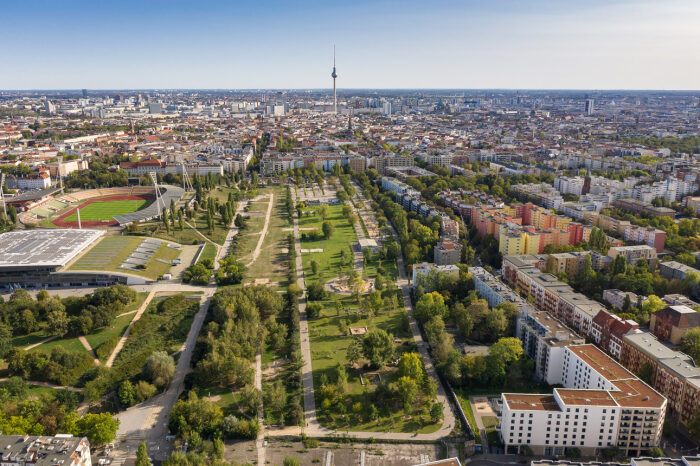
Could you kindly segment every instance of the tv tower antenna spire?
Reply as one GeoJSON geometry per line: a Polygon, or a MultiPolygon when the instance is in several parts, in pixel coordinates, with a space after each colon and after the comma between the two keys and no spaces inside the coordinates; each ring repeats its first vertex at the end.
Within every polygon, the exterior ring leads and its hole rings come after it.
{"type": "Polygon", "coordinates": [[[337,104],[336,83],[337,74],[336,69],[336,68],[335,45],[334,43],[333,69],[331,76],[333,79],[333,113],[337,113],[337,104]]]}

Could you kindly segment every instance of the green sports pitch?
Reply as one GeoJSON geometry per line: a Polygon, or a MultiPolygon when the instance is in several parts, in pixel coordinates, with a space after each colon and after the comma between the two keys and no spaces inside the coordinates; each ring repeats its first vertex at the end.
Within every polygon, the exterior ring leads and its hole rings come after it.
{"type": "MultiPolygon", "coordinates": [[[[82,221],[93,221],[112,220],[114,216],[124,215],[138,211],[144,208],[153,201],[148,200],[116,200],[112,201],[99,201],[93,202],[80,209],[80,217],[82,221]]],[[[63,220],[70,222],[77,222],[77,212],[75,212],[68,217],[63,220]]]]}

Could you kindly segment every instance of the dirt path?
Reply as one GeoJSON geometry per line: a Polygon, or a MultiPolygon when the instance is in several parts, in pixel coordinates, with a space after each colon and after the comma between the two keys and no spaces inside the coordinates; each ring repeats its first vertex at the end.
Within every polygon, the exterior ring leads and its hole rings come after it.
{"type": "Polygon", "coordinates": [[[130,333],[132,327],[140,318],[148,306],[155,294],[156,290],[154,289],[149,292],[149,294],[144,301],[122,336],[115,347],[112,353],[105,364],[106,367],[112,367],[114,361],[119,353],[123,347],[130,333]]]}
{"type": "MultiPolygon", "coordinates": [[[[82,388],[52,384],[47,382],[36,381],[24,380],[25,383],[30,385],[37,386],[47,387],[59,390],[66,390],[78,393],[82,392],[83,390],[82,388]]],[[[7,378],[0,378],[0,382],[4,382],[8,380],[7,378]]]]}
{"type": "Polygon", "coordinates": [[[24,348],[24,351],[29,351],[41,345],[42,344],[49,342],[57,338],[56,334],[53,336],[49,337],[42,340],[38,342],[28,346],[24,348]]]}
{"type": "Polygon", "coordinates": [[[272,209],[274,204],[274,194],[270,194],[270,199],[267,210],[266,215],[265,222],[259,238],[255,249],[252,254],[252,259],[246,265],[246,267],[250,267],[257,259],[259,255],[265,238],[267,233],[271,216],[272,209]]]}
{"type": "Polygon", "coordinates": [[[83,335],[79,335],[78,338],[80,342],[85,348],[93,359],[96,365],[101,365],[101,363],[99,359],[96,355],[88,340],[83,335]]]}

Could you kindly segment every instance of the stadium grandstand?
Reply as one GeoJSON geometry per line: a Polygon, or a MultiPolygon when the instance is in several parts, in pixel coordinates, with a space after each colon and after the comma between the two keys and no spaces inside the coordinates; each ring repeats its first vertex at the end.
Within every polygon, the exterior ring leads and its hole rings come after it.
{"type": "MultiPolygon", "coordinates": [[[[136,222],[143,222],[158,217],[163,208],[169,208],[171,200],[176,203],[184,196],[185,190],[179,187],[170,185],[159,186],[160,190],[160,201],[153,202],[142,210],[128,214],[114,217],[114,220],[120,225],[124,225],[136,222]]],[[[151,187],[151,192],[154,190],[151,187]]]]}

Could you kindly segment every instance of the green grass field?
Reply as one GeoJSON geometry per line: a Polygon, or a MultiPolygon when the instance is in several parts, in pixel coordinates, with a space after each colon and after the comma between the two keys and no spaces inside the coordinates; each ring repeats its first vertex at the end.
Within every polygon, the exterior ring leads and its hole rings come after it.
{"type": "MultiPolygon", "coordinates": [[[[349,253],[351,245],[357,241],[357,236],[354,229],[342,214],[342,205],[331,205],[328,210],[329,214],[327,219],[334,227],[334,232],[328,240],[323,239],[315,241],[301,239],[301,249],[322,249],[323,253],[302,253],[303,266],[306,276],[314,276],[310,265],[312,260],[316,261],[325,281],[342,275],[340,259],[340,251],[344,248],[349,253]]],[[[315,214],[305,215],[299,219],[300,234],[304,233],[309,228],[314,228],[321,232],[323,221],[319,215],[315,214]]],[[[314,206],[303,209],[305,213],[318,211],[318,207],[314,206]]]]}
{"type": "MultiPolygon", "coordinates": [[[[116,200],[114,201],[98,201],[90,204],[80,210],[80,216],[82,221],[93,221],[110,220],[115,216],[127,214],[141,210],[152,202],[149,200],[116,200]]],[[[75,212],[64,220],[77,222],[77,212],[75,212]]]]}
{"type": "MultiPolygon", "coordinates": [[[[333,368],[338,364],[347,365],[347,349],[353,338],[343,335],[340,330],[340,323],[342,319],[348,322],[348,327],[366,327],[370,330],[376,328],[381,328],[401,339],[401,344],[397,344],[397,354],[415,349],[411,333],[403,328],[400,308],[395,311],[386,308],[377,316],[370,318],[360,318],[342,313],[338,317],[333,303],[325,303],[320,318],[310,320],[309,325],[312,359],[312,367],[315,387],[320,386],[322,374],[332,381],[333,368]]],[[[338,418],[329,423],[323,418],[320,423],[326,427],[349,431],[395,432],[409,432],[430,433],[439,429],[441,422],[436,424],[428,422],[416,415],[405,417],[403,410],[370,422],[352,421],[348,427],[338,418]]],[[[348,386],[346,396],[354,402],[366,402],[367,394],[375,389],[377,385],[361,385],[358,370],[350,369],[348,373],[348,386]]],[[[352,310],[358,306],[352,297],[334,295],[334,298],[339,298],[345,309],[352,310]]],[[[396,369],[391,366],[379,370],[383,379],[393,380],[396,376],[396,369]]],[[[322,400],[316,398],[317,407],[322,404],[322,400]]]]}

